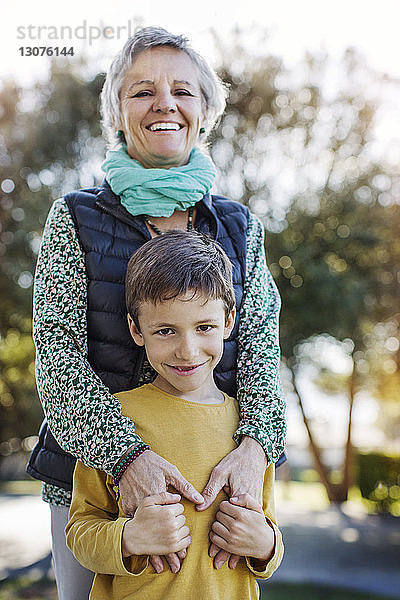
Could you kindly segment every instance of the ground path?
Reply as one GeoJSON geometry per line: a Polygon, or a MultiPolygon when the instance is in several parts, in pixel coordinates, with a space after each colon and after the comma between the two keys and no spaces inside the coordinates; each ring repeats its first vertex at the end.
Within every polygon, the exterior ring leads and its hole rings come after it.
{"type": "MultiPolygon", "coordinates": [[[[400,518],[371,516],[358,512],[344,513],[336,509],[321,511],[311,511],[297,505],[292,501],[280,501],[278,511],[281,527],[283,531],[286,549],[284,563],[273,577],[273,581],[314,582],[380,593],[400,599],[400,518]]],[[[50,530],[48,506],[36,495],[14,495],[0,494],[0,580],[33,570],[35,575],[48,574],[50,567],[50,530]]]]}

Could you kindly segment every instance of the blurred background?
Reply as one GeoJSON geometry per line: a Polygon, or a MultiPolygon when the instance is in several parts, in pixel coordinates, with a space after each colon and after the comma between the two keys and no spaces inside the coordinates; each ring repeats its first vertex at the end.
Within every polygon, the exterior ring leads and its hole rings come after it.
{"type": "MultiPolygon", "coordinates": [[[[32,596],[32,585],[16,583],[29,572],[37,580],[49,575],[49,536],[47,518],[39,499],[40,485],[25,478],[24,467],[43,415],[34,384],[34,350],[31,338],[31,308],[33,275],[43,227],[52,200],[75,188],[93,186],[102,180],[101,164],[105,150],[99,124],[98,97],[110,60],[137,26],[156,25],[187,35],[230,87],[227,110],[210,141],[210,153],[219,170],[216,191],[247,205],[265,224],[267,260],[284,300],[281,319],[282,375],[288,403],[288,462],[277,471],[277,506],[287,544],[286,562],[263,591],[268,598],[332,598],[400,597],[400,292],[400,77],[398,23],[400,8],[397,1],[337,1],[334,5],[308,0],[282,0],[278,6],[268,1],[249,0],[245,3],[203,1],[197,9],[180,2],[168,7],[157,1],[147,8],[118,0],[105,7],[91,1],[82,6],[74,0],[62,9],[49,2],[16,2],[1,23],[0,118],[0,503],[4,515],[0,535],[0,600],[32,596]],[[66,47],[67,56],[28,56],[28,47],[66,47]],[[39,530],[15,532],[21,514],[39,530]],[[25,535],[34,552],[20,553],[25,535]],[[334,586],[356,590],[335,596],[334,586]]],[[[36,596],[55,598],[52,582],[36,596]]]]}

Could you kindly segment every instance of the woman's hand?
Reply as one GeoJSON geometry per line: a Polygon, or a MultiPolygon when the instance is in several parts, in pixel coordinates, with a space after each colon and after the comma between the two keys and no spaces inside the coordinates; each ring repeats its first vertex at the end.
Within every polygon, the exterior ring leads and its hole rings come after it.
{"type": "MultiPolygon", "coordinates": [[[[127,522],[124,528],[122,538],[122,550],[123,556],[142,555],[166,555],[185,551],[191,542],[189,528],[185,525],[186,519],[183,513],[185,508],[179,502],[181,495],[166,492],[162,493],[150,496],[141,501],[135,512],[134,518],[127,522]]],[[[180,564],[174,566],[173,572],[178,572],[180,564]]],[[[156,572],[161,572],[157,567],[156,572]]]]}
{"type": "MultiPolygon", "coordinates": [[[[176,467],[151,450],[146,450],[128,466],[119,483],[122,506],[125,515],[132,516],[142,500],[147,497],[167,491],[169,485],[173,486],[182,496],[195,503],[201,503],[205,500],[194,487],[184,478],[176,467]]],[[[186,554],[186,548],[180,552],[164,555],[172,572],[178,572],[182,560],[186,554]]],[[[150,560],[157,573],[163,571],[164,565],[160,556],[153,555],[150,560]]]]}
{"type": "MultiPolygon", "coordinates": [[[[196,506],[196,510],[205,510],[213,503],[218,493],[223,489],[231,497],[247,493],[261,503],[264,475],[267,463],[264,450],[255,440],[244,435],[239,446],[228,454],[213,470],[207,483],[202,493],[204,497],[204,503],[196,506]]],[[[234,555],[215,544],[211,544],[210,556],[214,558],[214,565],[218,568],[229,559],[229,566],[235,569],[240,557],[234,555]]]]}
{"type": "Polygon", "coordinates": [[[275,537],[273,528],[269,525],[264,515],[261,504],[248,494],[243,494],[222,502],[218,511],[210,533],[210,539],[213,545],[217,546],[232,554],[255,558],[259,570],[263,569],[271,557],[275,546],[275,537]]]}

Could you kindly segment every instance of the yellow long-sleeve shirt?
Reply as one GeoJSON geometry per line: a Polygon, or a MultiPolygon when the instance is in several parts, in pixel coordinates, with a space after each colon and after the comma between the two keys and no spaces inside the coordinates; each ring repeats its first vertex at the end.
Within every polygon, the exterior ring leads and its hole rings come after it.
{"type": "MultiPolygon", "coordinates": [[[[77,558],[83,565],[96,573],[90,600],[170,600],[196,598],[196,600],[243,600],[260,598],[256,577],[265,579],[271,576],[281,562],[283,554],[282,538],[276,523],[273,492],[274,465],[268,467],[264,478],[263,507],[265,515],[274,529],[276,542],[274,554],[263,572],[254,571],[249,560],[241,559],[236,569],[231,571],[226,564],[219,570],[215,569],[208,554],[210,530],[220,503],[226,496],[222,491],[212,506],[204,512],[197,512],[192,503],[182,499],[192,541],[179,573],[175,575],[167,569],[157,575],[145,556],[123,559],[121,548],[122,533],[126,520],[111,477],[103,472],[86,467],[78,461],[75,471],[73,497],[67,529],[67,543],[77,558]]],[[[137,433],[150,445],[151,449],[179,468],[182,474],[201,492],[207,482],[213,467],[236,446],[232,438],[238,423],[237,402],[226,395],[222,405],[193,403],[167,394],[150,384],[117,395],[122,405],[123,414],[134,419],[137,433]]]]}

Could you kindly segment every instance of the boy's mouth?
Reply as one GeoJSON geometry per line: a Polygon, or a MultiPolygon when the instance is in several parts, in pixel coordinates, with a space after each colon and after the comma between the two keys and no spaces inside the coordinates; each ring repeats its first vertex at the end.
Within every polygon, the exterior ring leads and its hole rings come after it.
{"type": "Polygon", "coordinates": [[[205,364],[206,363],[199,363],[201,364],[191,365],[167,365],[168,367],[176,373],[183,376],[191,374],[195,372],[205,364]]]}

